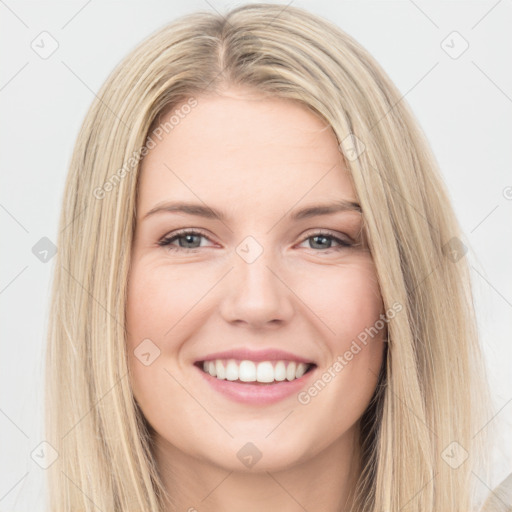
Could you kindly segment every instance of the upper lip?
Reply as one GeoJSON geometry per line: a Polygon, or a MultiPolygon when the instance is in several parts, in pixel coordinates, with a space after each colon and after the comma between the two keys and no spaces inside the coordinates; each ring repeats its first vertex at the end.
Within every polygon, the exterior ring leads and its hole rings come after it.
{"type": "Polygon", "coordinates": [[[196,361],[199,362],[221,359],[231,359],[257,361],[270,361],[287,360],[314,364],[312,360],[297,355],[290,352],[272,348],[255,351],[245,348],[240,348],[210,354],[196,361]]]}

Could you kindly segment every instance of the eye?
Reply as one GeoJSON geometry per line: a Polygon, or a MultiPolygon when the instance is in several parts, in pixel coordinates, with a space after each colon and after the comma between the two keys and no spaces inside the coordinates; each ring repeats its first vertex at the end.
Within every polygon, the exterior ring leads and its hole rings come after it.
{"type": "Polygon", "coordinates": [[[312,234],[305,238],[302,243],[313,240],[313,242],[309,244],[311,248],[328,249],[332,249],[332,241],[335,241],[338,245],[338,247],[334,247],[334,250],[340,250],[349,247],[353,245],[351,242],[344,240],[336,236],[330,232],[323,231],[319,231],[312,234]]]}
{"type": "Polygon", "coordinates": [[[209,240],[204,234],[199,231],[189,230],[183,230],[164,238],[158,242],[158,245],[167,247],[169,251],[191,250],[200,248],[200,237],[209,240]],[[171,245],[175,240],[184,240],[184,242],[179,242],[179,246],[171,245]],[[199,245],[196,245],[198,241],[199,245]]]}

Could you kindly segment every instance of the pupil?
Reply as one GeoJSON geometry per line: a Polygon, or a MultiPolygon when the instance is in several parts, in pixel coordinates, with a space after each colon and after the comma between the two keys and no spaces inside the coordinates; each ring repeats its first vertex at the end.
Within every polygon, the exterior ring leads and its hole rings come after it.
{"type": "Polygon", "coordinates": [[[194,235],[188,234],[190,235],[185,235],[184,237],[186,241],[186,244],[191,243],[193,243],[193,238],[197,236],[198,235],[194,235]]]}
{"type": "Polygon", "coordinates": [[[326,236],[320,235],[318,235],[312,238],[315,240],[315,244],[317,239],[318,240],[319,239],[324,241],[325,244],[328,239],[326,236]]]}

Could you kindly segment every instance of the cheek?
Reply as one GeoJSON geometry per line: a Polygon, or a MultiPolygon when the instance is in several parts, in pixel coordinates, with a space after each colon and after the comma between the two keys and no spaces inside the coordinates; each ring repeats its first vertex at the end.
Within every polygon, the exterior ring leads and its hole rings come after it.
{"type": "Polygon", "coordinates": [[[184,319],[190,309],[198,303],[212,285],[207,277],[197,272],[184,271],[181,267],[171,268],[164,265],[145,264],[141,262],[134,265],[130,273],[127,303],[127,326],[130,334],[129,339],[130,344],[139,342],[145,338],[155,339],[155,342],[160,343],[168,340],[174,327],[184,319]]]}
{"type": "Polygon", "coordinates": [[[133,392],[139,404],[150,405],[154,413],[166,400],[157,400],[159,391],[165,390],[180,394],[180,388],[169,374],[177,369],[181,370],[180,350],[190,334],[201,321],[202,307],[208,301],[202,300],[220,277],[177,265],[167,265],[161,261],[154,261],[141,259],[133,262],[130,272],[127,298],[126,315],[128,360],[133,381],[133,392]]]}
{"type": "Polygon", "coordinates": [[[368,257],[362,257],[356,261],[342,266],[331,267],[324,271],[311,275],[306,279],[297,284],[298,294],[324,324],[327,330],[323,329],[329,342],[330,349],[343,350],[348,343],[366,329],[375,324],[383,310],[383,306],[376,273],[372,260],[368,257]]]}
{"type": "Polygon", "coordinates": [[[318,370],[317,381],[298,398],[300,403],[319,410],[333,411],[332,420],[340,429],[347,428],[362,414],[374,392],[383,358],[385,346],[383,341],[387,327],[381,316],[384,312],[378,281],[373,262],[369,259],[364,259],[342,267],[330,268],[328,272],[319,275],[304,282],[300,292],[310,308],[322,322],[326,348],[325,355],[318,370]]]}
{"type": "Polygon", "coordinates": [[[163,336],[172,326],[173,315],[171,313],[174,309],[173,301],[176,302],[176,294],[163,292],[170,284],[163,279],[163,274],[155,275],[154,269],[139,262],[134,262],[130,270],[126,310],[127,342],[128,357],[134,394],[140,404],[148,404],[147,392],[151,389],[160,389],[162,383],[157,381],[163,378],[161,364],[162,360],[161,353],[163,336]]]}
{"type": "Polygon", "coordinates": [[[178,344],[174,346],[165,341],[174,335],[173,326],[185,313],[183,293],[179,283],[178,272],[167,272],[143,261],[133,262],[130,272],[126,307],[127,345],[130,380],[133,394],[147,420],[156,430],[167,421],[169,412],[169,396],[173,397],[172,405],[178,410],[186,406],[181,388],[172,377],[173,370],[169,366],[168,356],[173,354],[178,348],[178,344]]]}

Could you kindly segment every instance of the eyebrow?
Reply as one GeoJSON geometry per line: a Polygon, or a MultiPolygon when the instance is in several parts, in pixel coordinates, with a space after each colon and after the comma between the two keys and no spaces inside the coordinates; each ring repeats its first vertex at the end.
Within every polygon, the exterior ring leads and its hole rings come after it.
{"type": "MultiPolygon", "coordinates": [[[[142,221],[158,213],[182,213],[216,220],[225,221],[227,217],[225,213],[210,207],[196,203],[178,202],[166,202],[158,204],[144,215],[142,221]]],[[[362,212],[360,205],[358,203],[342,199],[337,201],[326,204],[322,204],[312,205],[296,211],[288,216],[293,220],[300,220],[317,216],[329,215],[334,213],[351,211],[362,212]]]]}

